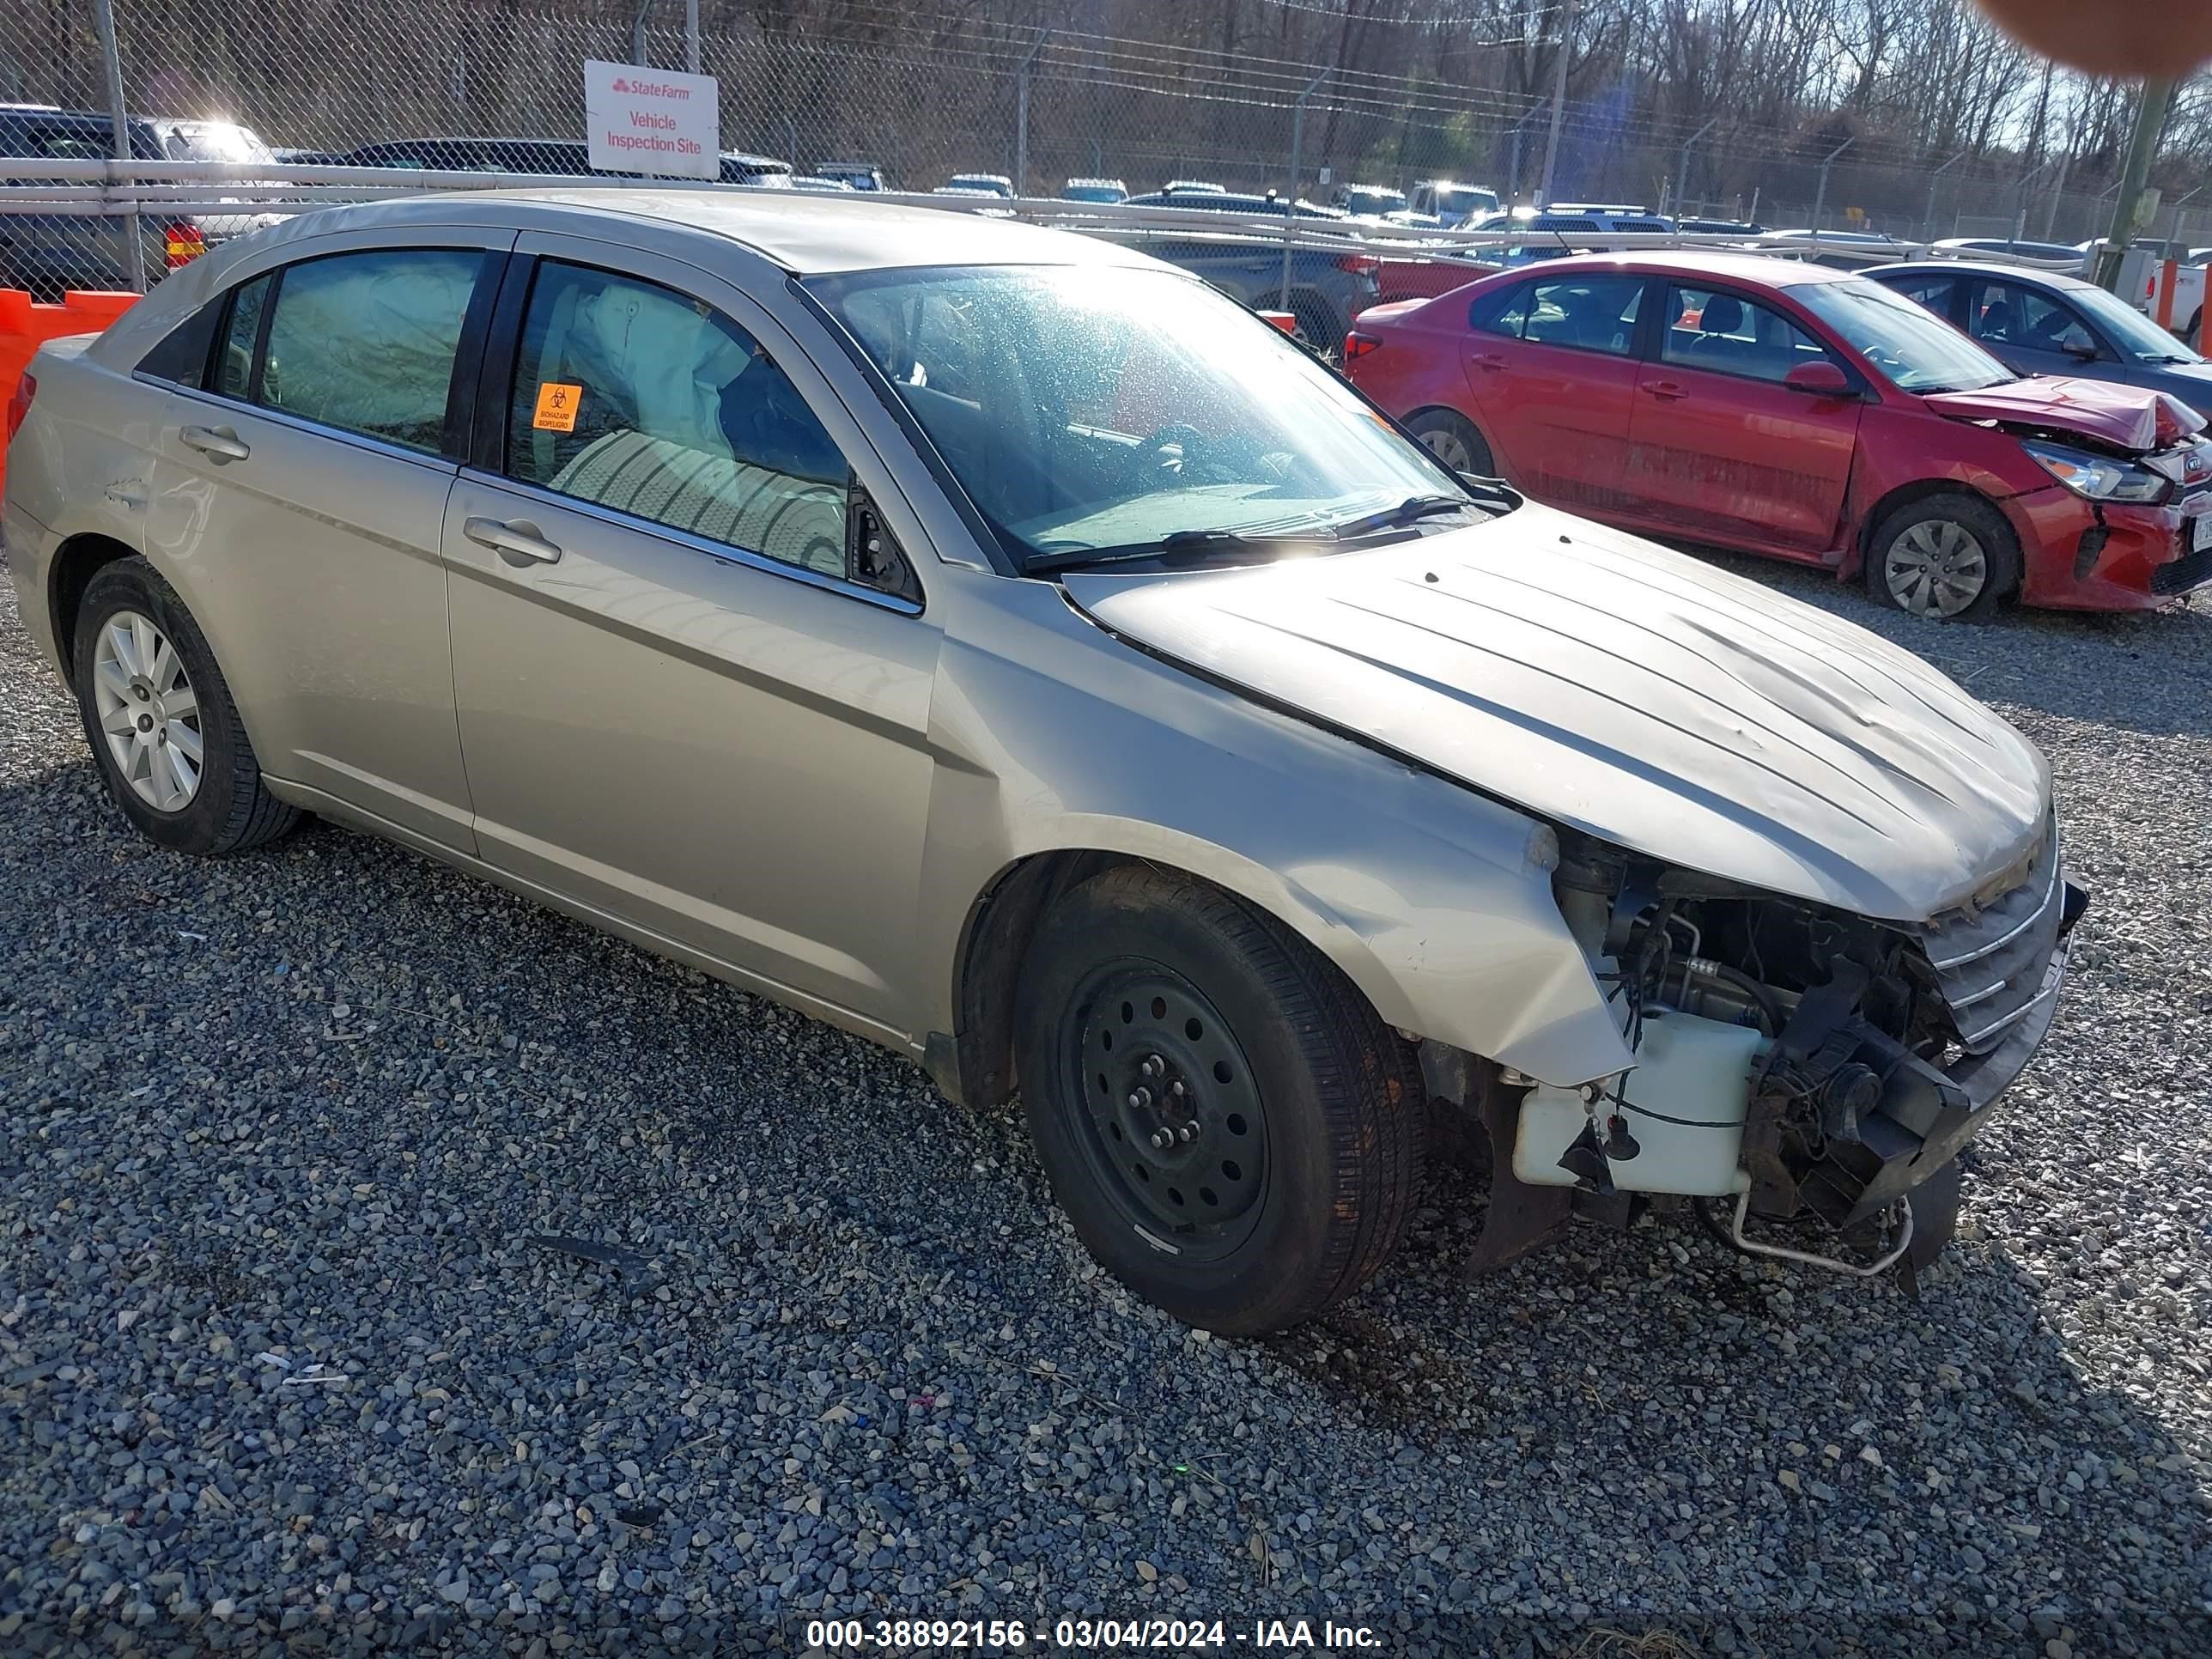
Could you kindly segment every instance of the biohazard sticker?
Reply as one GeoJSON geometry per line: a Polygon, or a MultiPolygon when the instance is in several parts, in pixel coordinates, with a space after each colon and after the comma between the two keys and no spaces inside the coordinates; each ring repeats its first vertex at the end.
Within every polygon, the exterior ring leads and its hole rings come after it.
{"type": "Polygon", "coordinates": [[[546,382],[539,386],[532,425],[537,429],[567,433],[574,431],[583,389],[580,384],[546,382]]]}

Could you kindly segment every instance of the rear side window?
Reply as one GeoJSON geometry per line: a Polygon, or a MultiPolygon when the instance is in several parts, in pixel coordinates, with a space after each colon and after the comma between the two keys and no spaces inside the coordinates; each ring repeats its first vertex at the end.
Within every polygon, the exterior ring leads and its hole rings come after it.
{"type": "Polygon", "coordinates": [[[1624,356],[1632,353],[1644,282],[1641,277],[1577,275],[1531,284],[1527,319],[1521,331],[1528,342],[1571,347],[1624,356]]]}
{"type": "Polygon", "coordinates": [[[511,477],[825,575],[845,577],[848,466],[841,451],[781,368],[746,331],[703,303],[655,283],[586,268],[546,261],[538,267],[526,314],[507,427],[506,470],[511,477]]]}
{"type": "Polygon", "coordinates": [[[1884,285],[1948,319],[1955,292],[1956,278],[1949,274],[1915,276],[1886,282],[1884,285]]]}
{"type": "Polygon", "coordinates": [[[1471,302],[1468,325],[1478,331],[1519,337],[1526,324],[1530,284],[1522,283],[1471,302]]]}
{"type": "Polygon", "coordinates": [[[140,374],[181,386],[200,390],[204,383],[215,335],[225,305],[220,297],[190,313],[143,357],[137,367],[140,374]]]}
{"type": "MultiPolygon", "coordinates": [[[[313,422],[427,453],[439,453],[443,445],[449,398],[469,304],[487,257],[480,251],[409,248],[339,255],[289,266],[280,275],[251,394],[253,402],[313,422]]],[[[226,348],[227,361],[242,343],[240,313],[246,310],[242,289],[226,348]]]]}
{"type": "Polygon", "coordinates": [[[266,274],[244,284],[234,292],[216,366],[214,390],[222,395],[243,400],[252,396],[253,365],[276,276],[266,274]]]}

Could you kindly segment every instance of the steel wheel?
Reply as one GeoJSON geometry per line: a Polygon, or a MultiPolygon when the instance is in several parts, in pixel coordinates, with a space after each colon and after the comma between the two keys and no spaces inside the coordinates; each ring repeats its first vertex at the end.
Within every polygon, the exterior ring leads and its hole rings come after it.
{"type": "Polygon", "coordinates": [[[1950,618],[1963,613],[1980,598],[1989,580],[1989,557],[1980,540],[1963,525],[1951,520],[1930,519],[1911,524],[1893,539],[1883,558],[1883,579],[1893,599],[1904,610],[1923,617],[1950,618]]]}
{"type": "Polygon", "coordinates": [[[1437,427],[1419,433],[1419,440],[1440,462],[1457,475],[1480,471],[1471,449],[1459,432],[1452,428],[1437,427]]]}
{"type": "Polygon", "coordinates": [[[1097,1183],[1126,1221],[1192,1259],[1212,1259],[1231,1252],[1250,1234],[1268,1177],[1266,1123],[1250,1062],[1215,1003],[1181,975],[1158,963],[1125,960],[1103,964],[1085,978],[1074,1013],[1077,1040],[1064,1050],[1078,1074],[1068,1084],[1085,1103],[1083,1149],[1097,1183]]]}
{"type": "Polygon", "coordinates": [[[204,756],[200,708],[181,659],[172,642],[150,619],[136,611],[117,611],[100,630],[95,653],[94,690],[100,726],[118,772],[140,799],[160,812],[179,812],[189,805],[198,790],[204,756]]]}

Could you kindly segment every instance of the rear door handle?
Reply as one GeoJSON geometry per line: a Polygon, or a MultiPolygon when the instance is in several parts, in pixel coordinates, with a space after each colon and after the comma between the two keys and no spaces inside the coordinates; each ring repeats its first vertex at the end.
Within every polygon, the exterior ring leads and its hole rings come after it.
{"type": "Polygon", "coordinates": [[[1502,356],[1492,354],[1475,354],[1472,358],[1475,365],[1487,372],[1502,372],[1507,366],[1506,359],[1502,356]]]}
{"type": "Polygon", "coordinates": [[[502,521],[472,515],[464,520],[464,535],[482,545],[496,550],[506,562],[517,567],[558,562],[562,556],[562,548],[546,539],[535,524],[525,520],[502,521]]]}
{"type": "Polygon", "coordinates": [[[1656,398],[1664,400],[1677,400],[1688,396],[1687,391],[1677,383],[1662,380],[1662,381],[1641,383],[1641,389],[1656,398]]]}
{"type": "Polygon", "coordinates": [[[187,426],[181,428],[179,438],[182,443],[205,454],[218,463],[247,459],[251,453],[249,447],[237,437],[234,429],[228,426],[213,428],[199,426],[187,426]]]}

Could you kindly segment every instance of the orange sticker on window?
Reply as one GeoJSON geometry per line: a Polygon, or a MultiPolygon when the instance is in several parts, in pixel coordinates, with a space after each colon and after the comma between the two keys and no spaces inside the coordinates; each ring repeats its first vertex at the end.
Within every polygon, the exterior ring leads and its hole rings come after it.
{"type": "Polygon", "coordinates": [[[574,431],[583,390],[580,384],[546,382],[539,386],[532,425],[538,429],[566,433],[574,431]]]}

